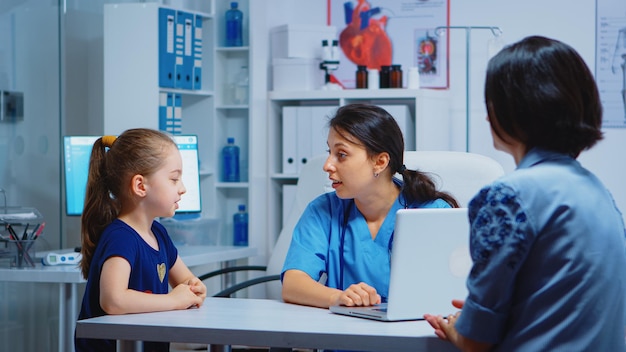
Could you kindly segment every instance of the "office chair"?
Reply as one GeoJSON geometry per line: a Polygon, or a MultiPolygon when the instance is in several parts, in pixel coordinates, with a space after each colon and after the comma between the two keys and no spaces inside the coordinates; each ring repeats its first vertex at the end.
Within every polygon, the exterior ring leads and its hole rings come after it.
{"type": "MultiPolygon", "coordinates": [[[[264,276],[238,283],[214,295],[216,297],[227,297],[240,290],[261,283],[266,283],[266,298],[281,300],[280,272],[289,247],[293,230],[297,222],[308,203],[324,192],[332,191],[328,175],[322,168],[328,155],[321,155],[310,159],[301,171],[297,185],[294,204],[286,222],[280,233],[268,262],[267,266],[242,266],[222,269],[200,276],[201,280],[227,273],[243,271],[265,271],[264,276]]],[[[450,193],[458,200],[460,207],[466,207],[473,196],[483,187],[504,174],[504,170],[498,162],[488,157],[472,153],[448,151],[405,151],[404,158],[404,164],[408,169],[417,170],[428,173],[432,176],[439,189],[450,193]]]]}

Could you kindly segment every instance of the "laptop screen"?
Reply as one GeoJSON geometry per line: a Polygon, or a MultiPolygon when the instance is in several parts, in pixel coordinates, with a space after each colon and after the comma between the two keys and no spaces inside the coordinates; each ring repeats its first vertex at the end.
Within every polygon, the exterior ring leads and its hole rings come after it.
{"type": "MultiPolygon", "coordinates": [[[[85,196],[89,163],[92,147],[98,136],[64,136],[64,151],[63,155],[64,167],[66,212],[67,216],[78,216],[82,214],[85,196]]],[[[201,204],[198,147],[198,140],[196,135],[177,135],[173,137],[180,151],[183,163],[183,182],[186,188],[186,192],[179,203],[179,208],[175,213],[199,213],[202,209],[201,204]]]]}

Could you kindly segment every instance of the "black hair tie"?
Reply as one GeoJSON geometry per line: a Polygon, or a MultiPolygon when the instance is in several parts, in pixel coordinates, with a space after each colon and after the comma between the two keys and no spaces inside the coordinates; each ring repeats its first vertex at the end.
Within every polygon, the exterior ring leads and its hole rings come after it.
{"type": "Polygon", "coordinates": [[[407,170],[406,166],[404,164],[398,169],[398,173],[402,174],[403,173],[407,170]]]}

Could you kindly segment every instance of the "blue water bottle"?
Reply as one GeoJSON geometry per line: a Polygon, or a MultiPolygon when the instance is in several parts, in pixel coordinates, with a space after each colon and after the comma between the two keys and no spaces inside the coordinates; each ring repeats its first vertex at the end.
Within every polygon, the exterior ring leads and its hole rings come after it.
{"type": "Polygon", "coordinates": [[[225,15],[226,29],[226,38],[225,45],[229,47],[238,46],[243,46],[242,33],[243,12],[238,9],[238,2],[231,2],[231,8],[227,10],[225,15]]]}
{"type": "Polygon", "coordinates": [[[227,145],[223,147],[222,152],[222,182],[240,182],[239,156],[239,147],[235,145],[235,141],[233,137],[228,137],[227,141],[227,145]]]}
{"type": "Polygon", "coordinates": [[[246,207],[243,203],[238,206],[238,212],[233,215],[233,230],[234,228],[233,236],[233,244],[236,246],[248,246],[248,214],[246,211],[246,207]]]}

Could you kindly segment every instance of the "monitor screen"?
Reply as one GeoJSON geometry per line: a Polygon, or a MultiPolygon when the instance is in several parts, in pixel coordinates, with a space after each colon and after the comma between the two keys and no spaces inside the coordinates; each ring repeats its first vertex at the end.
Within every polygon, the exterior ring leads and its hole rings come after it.
{"type": "MultiPolygon", "coordinates": [[[[64,165],[66,214],[71,216],[76,215],[81,215],[83,210],[88,173],[89,161],[93,144],[99,136],[64,136],[64,165]]],[[[183,165],[183,181],[186,191],[179,203],[177,214],[188,213],[199,213],[201,209],[198,146],[197,135],[176,135],[172,137],[180,149],[183,165]]]]}

